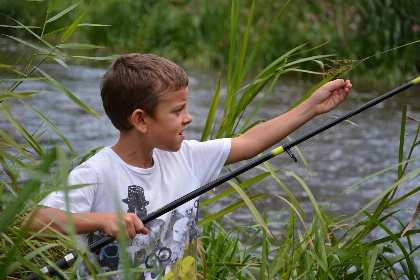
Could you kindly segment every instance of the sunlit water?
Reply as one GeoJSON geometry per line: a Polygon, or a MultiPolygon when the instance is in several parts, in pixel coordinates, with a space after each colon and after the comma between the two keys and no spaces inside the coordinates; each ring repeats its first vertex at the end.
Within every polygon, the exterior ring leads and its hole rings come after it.
{"type": "MultiPolygon", "coordinates": [[[[342,193],[350,186],[370,175],[398,163],[398,154],[402,105],[408,103],[408,115],[420,120],[419,87],[406,91],[381,104],[350,119],[358,126],[348,123],[343,123],[314,138],[303,143],[299,146],[310,168],[310,174],[300,158],[296,164],[285,153],[269,161],[273,168],[295,173],[307,184],[319,205],[328,205],[331,210],[331,216],[344,215],[349,216],[355,213],[395,182],[397,175],[396,169],[371,179],[350,191],[342,193]]],[[[100,146],[111,145],[118,140],[118,132],[106,117],[96,119],[81,109],[66,97],[44,83],[35,81],[24,83],[19,87],[19,91],[44,91],[53,92],[40,94],[28,102],[48,117],[67,137],[78,155],[100,146]]],[[[106,69],[87,66],[72,66],[70,71],[60,66],[44,64],[42,68],[83,101],[94,109],[104,114],[99,92],[100,81],[106,69]]],[[[186,132],[187,139],[200,139],[202,129],[206,120],[209,105],[215,90],[218,75],[217,71],[186,70],[190,78],[188,108],[194,120],[186,132]]],[[[290,78],[282,78],[256,115],[254,119],[270,119],[284,112],[316,83],[290,78]]],[[[289,206],[275,195],[285,195],[280,186],[274,179],[268,178],[250,187],[253,194],[271,193],[271,196],[256,204],[262,215],[265,206],[269,217],[289,206]]],[[[348,99],[335,110],[328,114],[338,116],[363,104],[389,90],[372,88],[368,85],[360,85],[355,79],[352,92],[348,99]]],[[[283,171],[277,175],[298,200],[310,221],[314,211],[308,195],[297,181],[283,171]]],[[[18,102],[9,102],[15,117],[29,132],[35,131],[41,122],[33,113],[18,102]]],[[[420,197],[415,195],[401,204],[400,208],[408,209],[397,214],[403,224],[409,223],[420,197]]],[[[330,116],[319,116],[291,135],[293,139],[331,120],[330,116]]],[[[240,223],[254,223],[250,211],[245,207],[228,215],[240,223]]],[[[241,200],[237,194],[210,205],[210,212],[214,212],[241,200]]],[[[407,135],[406,151],[414,136],[418,123],[408,120],[406,130],[407,135]]],[[[19,140],[19,135],[14,132],[7,120],[0,114],[0,127],[19,140]]],[[[405,193],[420,185],[420,178],[401,184],[401,192],[405,193]]],[[[48,131],[42,139],[45,146],[50,140],[63,144],[55,133],[48,131]]],[[[270,221],[274,223],[288,220],[288,216],[278,215],[270,221]]],[[[241,177],[243,180],[261,172],[256,169],[241,177]]],[[[394,219],[389,225],[395,231],[402,229],[394,219]]],[[[214,192],[204,195],[203,200],[221,191],[227,187],[222,187],[214,192]]],[[[419,161],[412,163],[411,171],[420,168],[419,161]]],[[[418,149],[412,157],[420,156],[418,149]]]]}

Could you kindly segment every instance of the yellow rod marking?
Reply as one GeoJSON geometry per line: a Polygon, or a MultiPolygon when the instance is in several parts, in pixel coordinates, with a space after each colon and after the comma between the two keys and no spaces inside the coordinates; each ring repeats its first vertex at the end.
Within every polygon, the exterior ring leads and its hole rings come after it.
{"type": "Polygon", "coordinates": [[[284,152],[284,150],[282,146],[279,147],[274,149],[270,152],[274,155],[275,156],[276,156],[284,152]]]}
{"type": "Polygon", "coordinates": [[[420,82],[420,77],[419,77],[413,80],[414,85],[415,84],[419,84],[420,82]]]}

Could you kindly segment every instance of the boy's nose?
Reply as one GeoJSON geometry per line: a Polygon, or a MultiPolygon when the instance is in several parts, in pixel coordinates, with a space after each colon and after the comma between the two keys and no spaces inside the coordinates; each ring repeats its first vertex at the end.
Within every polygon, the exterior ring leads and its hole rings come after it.
{"type": "Polygon", "coordinates": [[[192,121],[192,117],[187,110],[187,114],[184,119],[184,123],[187,124],[191,123],[192,121]]]}

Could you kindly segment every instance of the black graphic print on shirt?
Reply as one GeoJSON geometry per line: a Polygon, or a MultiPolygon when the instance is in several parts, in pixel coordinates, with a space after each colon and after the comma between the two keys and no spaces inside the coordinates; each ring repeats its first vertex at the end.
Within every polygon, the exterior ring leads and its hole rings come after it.
{"type": "Polygon", "coordinates": [[[128,208],[127,213],[134,213],[141,219],[147,215],[147,213],[146,206],[150,203],[145,199],[144,192],[144,191],[142,187],[134,185],[132,185],[128,187],[128,197],[124,199],[121,200],[128,205],[128,208]]]}
{"type": "MultiPolygon", "coordinates": [[[[144,225],[150,230],[147,235],[139,234],[133,238],[128,240],[128,245],[126,249],[132,267],[148,269],[156,269],[152,271],[139,272],[134,278],[148,280],[158,279],[163,275],[185,274],[185,268],[191,266],[192,272],[195,276],[195,269],[196,245],[192,245],[197,238],[198,211],[198,200],[181,206],[167,214],[164,219],[156,219],[144,225]],[[194,265],[189,261],[181,261],[188,256],[188,260],[193,260],[194,265]],[[184,263],[184,270],[180,269],[180,263],[184,263]],[[188,244],[192,244],[189,250],[185,250],[188,244]],[[192,264],[186,266],[185,263],[192,264]],[[174,271],[170,269],[176,268],[174,271]]],[[[127,205],[127,212],[134,213],[140,218],[145,217],[148,212],[146,208],[149,204],[142,187],[134,185],[130,185],[127,189],[127,197],[120,200],[127,205]]],[[[118,243],[114,242],[98,250],[94,253],[104,272],[119,270],[124,267],[120,259],[120,247],[118,243]]],[[[98,241],[107,235],[103,232],[88,233],[88,244],[98,241]]],[[[91,274],[84,262],[79,272],[79,277],[85,277],[91,274]]],[[[123,275],[109,276],[109,279],[122,279],[123,275]]]]}

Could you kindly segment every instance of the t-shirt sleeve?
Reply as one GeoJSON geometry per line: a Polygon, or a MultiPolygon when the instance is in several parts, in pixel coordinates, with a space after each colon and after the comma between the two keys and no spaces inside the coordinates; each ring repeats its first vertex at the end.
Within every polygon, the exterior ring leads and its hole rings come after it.
{"type": "Polygon", "coordinates": [[[225,163],[230,152],[231,144],[231,138],[225,138],[223,139],[210,140],[205,142],[191,141],[184,141],[185,145],[184,149],[187,160],[193,171],[199,181],[201,185],[203,185],[217,178],[221,170],[225,163]]]}
{"type": "Polygon", "coordinates": [[[39,204],[40,205],[58,209],[75,213],[83,213],[91,211],[93,201],[98,182],[96,173],[93,167],[86,163],[84,163],[73,170],[70,174],[67,181],[69,189],[66,196],[66,191],[55,191],[46,196],[39,204]],[[88,185],[86,186],[78,187],[81,185],[88,185]]]}

